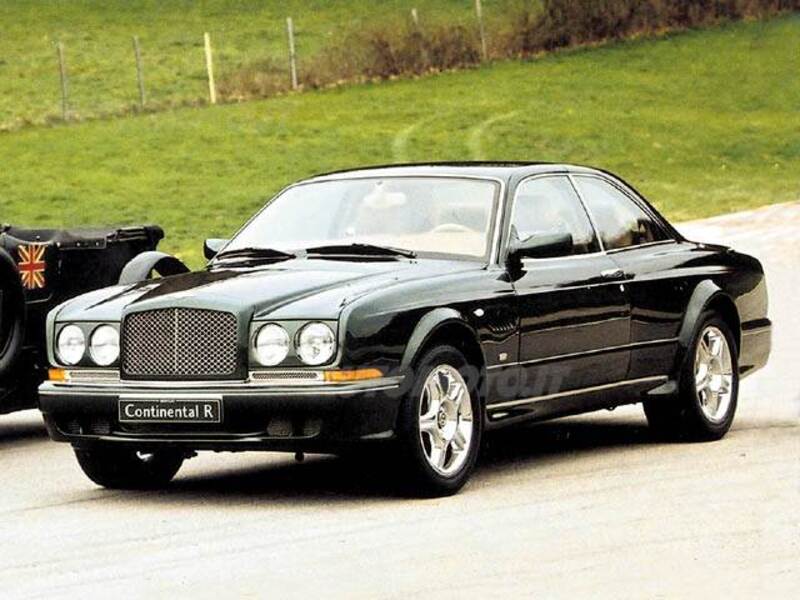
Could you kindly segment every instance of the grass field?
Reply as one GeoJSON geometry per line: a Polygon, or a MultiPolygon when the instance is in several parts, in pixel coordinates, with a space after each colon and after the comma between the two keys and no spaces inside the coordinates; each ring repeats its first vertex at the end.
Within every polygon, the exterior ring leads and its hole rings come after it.
{"type": "Polygon", "coordinates": [[[0,135],[0,220],[22,224],[67,226],[81,224],[157,222],[169,232],[163,247],[199,265],[202,238],[228,235],[271,194],[294,179],[320,171],[363,164],[413,160],[502,159],[569,161],[599,165],[618,172],[637,186],[673,219],[687,219],[800,198],[800,17],[794,16],[763,22],[742,23],[716,29],[558,54],[530,62],[503,62],[475,70],[450,73],[415,80],[339,88],[238,105],[182,109],[156,114],[63,126],[31,128],[0,135]]]}
{"type": "MultiPolygon", "coordinates": [[[[203,46],[203,31],[210,31],[215,52],[215,69],[218,81],[241,66],[269,58],[288,65],[285,17],[294,17],[300,68],[326,44],[365,24],[409,20],[411,7],[417,7],[422,22],[460,21],[474,25],[474,0],[285,0],[278,2],[263,0],[65,0],[57,2],[38,0],[3,0],[0,9],[0,128],[8,128],[60,118],[60,89],[55,44],[60,39],[65,46],[69,80],[71,116],[75,119],[122,112],[138,102],[132,35],[140,36],[148,99],[152,106],[176,105],[205,100],[207,91],[203,46]]],[[[489,28],[506,12],[531,0],[483,0],[489,28]]]]}

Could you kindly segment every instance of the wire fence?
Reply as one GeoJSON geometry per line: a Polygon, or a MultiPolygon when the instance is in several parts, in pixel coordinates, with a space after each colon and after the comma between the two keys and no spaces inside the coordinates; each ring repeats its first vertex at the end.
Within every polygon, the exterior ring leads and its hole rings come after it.
{"type": "MultiPolygon", "coordinates": [[[[177,37],[166,45],[174,47],[174,53],[165,52],[164,40],[148,48],[146,31],[130,37],[126,52],[121,51],[119,41],[105,53],[75,40],[55,39],[50,72],[58,73],[58,87],[42,85],[50,77],[42,77],[40,65],[38,83],[29,89],[9,90],[8,99],[16,92],[28,102],[5,103],[0,100],[0,129],[7,130],[33,124],[74,121],[134,112],[155,111],[178,106],[237,101],[302,89],[311,81],[321,81],[319,76],[307,70],[319,65],[318,55],[325,55],[325,47],[303,48],[297,41],[297,20],[288,15],[285,19],[282,44],[277,44],[276,35],[261,51],[253,49],[253,39],[238,39],[236,33],[225,27],[217,34],[213,29],[197,35],[196,39],[177,37]],[[234,82],[241,76],[266,83],[260,87],[249,84],[256,90],[242,93],[234,82]],[[220,39],[225,43],[221,53],[216,49],[220,39]]],[[[487,28],[484,22],[482,0],[474,0],[469,18],[481,45],[483,59],[487,61],[487,28]]],[[[421,10],[411,7],[406,18],[417,27],[422,27],[421,10]]],[[[339,36],[339,47],[346,46],[347,30],[333,26],[332,31],[339,36]]],[[[336,43],[328,35],[327,43],[336,43]]],[[[35,79],[35,71],[27,75],[35,79]]]]}
{"type": "Polygon", "coordinates": [[[250,23],[261,18],[237,12],[189,35],[178,24],[152,21],[139,32],[105,31],[106,20],[95,20],[98,37],[83,31],[68,31],[54,40],[40,40],[17,27],[14,37],[0,38],[0,130],[16,129],[24,126],[163,110],[179,106],[235,102],[349,82],[382,79],[472,66],[497,58],[532,56],[560,48],[748,18],[759,18],[800,9],[800,0],[617,0],[601,3],[591,0],[496,0],[486,7],[487,0],[465,0],[448,4],[426,0],[399,0],[388,13],[377,4],[365,4],[370,15],[347,28],[327,19],[334,13],[277,16],[272,6],[268,25],[250,23]],[[405,14],[398,20],[394,9],[400,7],[405,14]]]}

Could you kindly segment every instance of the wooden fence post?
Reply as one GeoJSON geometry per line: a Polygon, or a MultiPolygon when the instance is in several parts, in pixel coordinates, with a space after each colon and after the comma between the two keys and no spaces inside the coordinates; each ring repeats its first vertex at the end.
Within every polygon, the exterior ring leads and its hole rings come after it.
{"type": "Polygon", "coordinates": [[[480,41],[481,41],[482,56],[484,61],[488,60],[488,55],[486,38],[485,27],[483,17],[481,0],[475,0],[475,7],[479,28],[480,41]]]}
{"type": "Polygon", "coordinates": [[[204,41],[206,65],[209,90],[209,99],[211,104],[216,104],[217,100],[215,83],[214,80],[212,50],[209,32],[204,32],[204,41]]]}
{"type": "Polygon", "coordinates": [[[133,36],[133,45],[135,57],[137,76],[137,80],[139,95],[139,100],[140,108],[144,109],[146,101],[145,87],[139,40],[138,36],[133,36]]]}
{"type": "Polygon", "coordinates": [[[298,80],[295,45],[293,21],[291,17],[287,17],[286,21],[287,25],[287,31],[289,51],[290,72],[291,88],[293,90],[298,90],[298,80]]]}
{"type": "Polygon", "coordinates": [[[64,53],[64,47],[61,41],[58,41],[56,45],[59,64],[61,95],[62,120],[67,121],[68,119],[68,78],[64,53]]]}

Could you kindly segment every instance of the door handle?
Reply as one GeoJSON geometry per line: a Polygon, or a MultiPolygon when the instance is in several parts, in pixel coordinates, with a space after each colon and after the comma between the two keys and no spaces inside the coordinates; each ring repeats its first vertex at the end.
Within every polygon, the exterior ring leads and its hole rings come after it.
{"type": "Polygon", "coordinates": [[[603,279],[612,280],[616,280],[623,279],[625,275],[623,268],[613,268],[601,271],[600,275],[603,279]]]}

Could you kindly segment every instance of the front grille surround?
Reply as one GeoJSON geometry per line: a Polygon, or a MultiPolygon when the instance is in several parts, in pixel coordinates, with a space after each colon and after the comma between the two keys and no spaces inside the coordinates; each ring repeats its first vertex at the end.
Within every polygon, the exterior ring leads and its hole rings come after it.
{"type": "Polygon", "coordinates": [[[239,342],[239,327],[235,315],[229,312],[191,308],[164,308],[131,313],[123,320],[121,342],[121,374],[126,379],[149,380],[176,380],[237,379],[242,377],[242,353],[239,342]]]}

